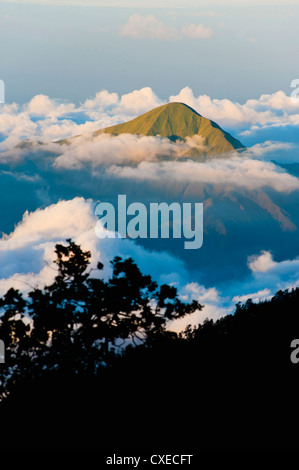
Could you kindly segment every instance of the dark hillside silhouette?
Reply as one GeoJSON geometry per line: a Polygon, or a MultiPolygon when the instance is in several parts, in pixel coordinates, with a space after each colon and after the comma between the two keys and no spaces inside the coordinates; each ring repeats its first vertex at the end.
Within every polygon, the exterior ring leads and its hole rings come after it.
{"type": "Polygon", "coordinates": [[[67,245],[56,245],[57,275],[52,285],[32,291],[27,298],[12,288],[1,300],[0,336],[6,343],[6,364],[0,366],[3,399],[0,408],[2,429],[1,442],[5,448],[100,448],[104,449],[149,448],[264,448],[289,448],[298,446],[297,422],[299,417],[297,404],[299,365],[290,361],[292,339],[299,337],[299,289],[277,293],[271,300],[255,304],[250,301],[237,305],[235,313],[215,322],[207,321],[193,329],[189,327],[180,335],[167,331],[167,321],[178,318],[202,308],[196,301],[186,305],[180,301],[174,288],[166,285],[160,287],[148,276],[143,275],[132,260],[116,258],[112,261],[113,275],[109,281],[104,281],[89,272],[90,254],[69,240],[67,245]]]}

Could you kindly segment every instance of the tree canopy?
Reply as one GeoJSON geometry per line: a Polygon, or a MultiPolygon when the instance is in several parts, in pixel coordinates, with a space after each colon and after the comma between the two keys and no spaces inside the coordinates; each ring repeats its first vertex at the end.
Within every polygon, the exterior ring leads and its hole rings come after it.
{"type": "Polygon", "coordinates": [[[9,383],[17,381],[27,376],[37,376],[45,370],[88,371],[93,374],[102,364],[109,365],[115,354],[126,346],[149,342],[154,336],[166,331],[166,327],[168,322],[203,308],[196,300],[189,304],[182,302],[178,297],[176,288],[166,285],[158,286],[149,275],[143,275],[131,258],[123,259],[116,257],[111,261],[112,269],[112,276],[107,282],[101,278],[102,263],[98,263],[96,273],[90,269],[91,252],[83,250],[71,240],[67,240],[67,245],[57,244],[55,249],[57,274],[52,284],[42,288],[35,288],[26,296],[12,288],[0,299],[0,336],[6,347],[6,366],[0,374],[2,381],[2,395],[9,392],[9,383]]]}

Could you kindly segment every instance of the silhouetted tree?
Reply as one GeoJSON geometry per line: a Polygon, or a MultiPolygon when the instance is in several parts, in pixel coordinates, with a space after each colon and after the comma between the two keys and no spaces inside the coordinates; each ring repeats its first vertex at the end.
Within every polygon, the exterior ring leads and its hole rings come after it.
{"type": "Polygon", "coordinates": [[[159,286],[147,275],[143,275],[131,258],[124,260],[116,256],[112,262],[112,277],[107,282],[100,278],[100,271],[104,268],[100,262],[97,266],[97,277],[92,277],[89,268],[91,253],[83,250],[71,240],[67,240],[68,245],[56,244],[56,258],[57,274],[52,284],[41,289],[36,287],[26,298],[18,290],[10,289],[0,301],[0,306],[2,313],[0,321],[0,337],[5,341],[7,362],[5,369],[6,375],[2,371],[3,395],[8,391],[8,381],[14,383],[27,375],[37,376],[44,371],[57,370],[94,373],[101,364],[109,364],[113,358],[116,346],[143,343],[156,334],[165,330],[168,321],[176,319],[202,308],[195,300],[189,305],[180,301],[175,288],[165,285],[159,286]]]}

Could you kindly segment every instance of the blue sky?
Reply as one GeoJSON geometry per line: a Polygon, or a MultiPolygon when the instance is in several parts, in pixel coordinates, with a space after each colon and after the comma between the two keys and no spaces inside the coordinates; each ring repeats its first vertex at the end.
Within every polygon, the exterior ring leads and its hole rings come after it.
{"type": "Polygon", "coordinates": [[[0,78],[6,82],[6,101],[24,103],[40,92],[53,97],[79,102],[93,96],[97,91],[104,89],[122,94],[147,86],[151,87],[161,99],[177,93],[184,87],[190,86],[196,94],[206,94],[214,98],[226,98],[240,102],[279,90],[289,94],[291,80],[299,76],[297,34],[299,11],[298,1],[286,3],[269,1],[257,2],[243,2],[241,6],[232,1],[201,2],[198,8],[199,1],[184,1],[185,8],[175,8],[183,3],[179,1],[151,1],[152,8],[146,8],[147,3],[129,2],[109,2],[110,8],[104,7],[108,2],[97,0],[82,1],[67,0],[63,2],[38,0],[20,1],[0,1],[0,78]],[[151,27],[151,33],[140,34],[147,27],[151,27]],[[84,8],[73,5],[85,4],[84,8]]]}

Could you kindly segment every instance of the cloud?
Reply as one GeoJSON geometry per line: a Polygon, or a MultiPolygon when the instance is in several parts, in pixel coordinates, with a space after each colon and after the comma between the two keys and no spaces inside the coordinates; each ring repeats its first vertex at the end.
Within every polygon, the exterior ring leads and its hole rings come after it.
{"type": "Polygon", "coordinates": [[[252,256],[248,258],[248,266],[256,278],[259,279],[264,276],[265,278],[274,277],[280,280],[282,284],[284,277],[291,278],[296,278],[296,286],[299,281],[299,257],[292,260],[285,260],[278,262],[274,261],[272,253],[268,251],[263,251],[258,255],[252,256]]]}
{"type": "Polygon", "coordinates": [[[183,36],[194,39],[209,39],[213,34],[211,29],[206,27],[201,24],[196,25],[194,24],[185,24],[181,30],[175,28],[161,21],[151,14],[147,15],[135,14],[131,16],[126,24],[122,26],[119,35],[123,37],[129,37],[135,39],[148,39],[171,40],[175,40],[182,39],[183,36]]]}
{"type": "Polygon", "coordinates": [[[252,272],[266,272],[270,270],[278,264],[273,261],[273,258],[271,253],[266,251],[263,251],[259,256],[255,256],[249,260],[249,264],[248,262],[249,267],[252,272]]]}
{"type": "Polygon", "coordinates": [[[291,96],[286,95],[283,91],[278,91],[270,95],[262,95],[257,99],[249,99],[243,104],[238,103],[227,99],[213,99],[206,95],[201,95],[195,97],[190,87],[184,87],[178,94],[169,97],[170,102],[182,101],[192,107],[205,117],[213,120],[225,127],[241,129],[242,128],[250,128],[253,126],[278,126],[299,123],[299,103],[293,103],[291,96]]]}
{"type": "MultiPolygon", "coordinates": [[[[55,160],[54,167],[61,169],[82,169],[89,165],[93,168],[100,167],[110,167],[114,165],[120,166],[124,164],[131,164],[146,161],[158,161],[158,158],[166,155],[170,158],[175,158],[178,156],[180,147],[176,147],[172,142],[166,139],[155,137],[137,136],[129,134],[125,134],[118,136],[112,136],[108,134],[102,134],[92,140],[89,136],[75,139],[71,145],[62,146],[61,153],[55,160]]],[[[186,150],[185,145],[182,149],[186,150]]]]}
{"type": "MultiPolygon", "coordinates": [[[[77,197],[71,200],[58,202],[47,207],[30,213],[26,212],[22,219],[10,235],[4,235],[0,241],[0,295],[4,294],[9,288],[14,287],[26,293],[38,286],[42,287],[51,283],[57,272],[54,262],[55,256],[54,249],[56,243],[65,243],[66,238],[71,238],[85,250],[90,250],[92,254],[91,267],[95,268],[98,261],[104,263],[104,271],[98,275],[107,279],[111,276],[110,262],[116,255],[133,258],[143,273],[149,274],[160,284],[168,283],[177,287],[182,301],[190,302],[193,298],[205,305],[203,310],[171,324],[170,329],[180,332],[188,324],[196,325],[207,317],[216,319],[231,312],[233,308],[228,299],[223,297],[215,287],[206,287],[190,280],[190,273],[182,261],[174,255],[163,252],[148,250],[129,239],[105,238],[100,239],[96,235],[96,225],[97,219],[94,214],[94,202],[77,197]]],[[[97,225],[97,230],[101,230],[97,225]]],[[[94,270],[93,275],[97,275],[94,270]]]]}
{"type": "Polygon", "coordinates": [[[149,110],[164,104],[157,96],[150,87],[144,87],[144,88],[122,95],[118,106],[115,111],[117,113],[130,115],[134,115],[134,116],[145,113],[149,110]]]}
{"type": "Polygon", "coordinates": [[[172,142],[166,138],[151,136],[141,136],[126,134],[115,136],[108,134],[101,134],[96,137],[90,135],[78,137],[67,144],[52,149],[59,155],[55,157],[54,167],[58,169],[68,169],[77,170],[91,168],[100,168],[105,176],[123,180],[158,182],[162,180],[167,181],[190,183],[198,183],[242,187],[252,191],[264,188],[271,188],[278,192],[288,193],[299,190],[299,179],[284,170],[270,161],[264,161],[265,154],[272,157],[275,152],[291,148],[290,144],[267,141],[247,149],[240,155],[232,154],[229,158],[213,159],[202,162],[191,160],[185,161],[187,152],[191,149],[205,150],[205,144],[201,136],[188,137],[185,142],[172,142]]]}
{"type": "Polygon", "coordinates": [[[245,295],[238,296],[234,296],[232,300],[236,303],[244,303],[249,299],[256,303],[261,301],[270,299],[272,297],[270,289],[266,288],[264,289],[253,293],[249,293],[245,295]]]}
{"type": "Polygon", "coordinates": [[[165,103],[177,101],[186,103],[202,115],[216,122],[241,140],[245,139],[251,148],[247,155],[254,158],[271,158],[275,152],[275,161],[287,159],[296,160],[295,144],[299,145],[298,131],[299,121],[299,104],[294,102],[281,91],[255,99],[248,100],[243,104],[224,99],[217,99],[204,95],[195,96],[192,90],[188,87],[183,88],[177,95],[173,95],[164,100],[160,99],[150,87],[144,87],[122,95],[106,90],[102,90],[78,105],[51,98],[45,95],[38,95],[34,97],[27,103],[21,106],[15,103],[2,105],[0,112],[0,161],[5,162],[20,159],[24,153],[20,145],[25,140],[32,142],[53,142],[73,136],[91,133],[99,129],[130,120],[137,116],[165,103]],[[282,138],[282,142],[274,142],[279,134],[282,138]],[[289,143],[288,136],[293,142],[293,146],[289,143]]]}
{"type": "Polygon", "coordinates": [[[269,187],[276,191],[288,193],[299,189],[299,179],[283,171],[273,163],[239,157],[225,159],[215,159],[202,163],[193,161],[181,162],[182,161],[156,163],[143,161],[136,167],[125,167],[111,166],[107,171],[108,173],[118,177],[132,180],[147,181],[157,181],[161,180],[168,181],[182,181],[188,183],[202,183],[224,185],[233,185],[253,190],[269,187]]]}
{"type": "Polygon", "coordinates": [[[146,15],[135,14],[131,16],[126,24],[122,26],[119,35],[123,37],[129,37],[135,39],[152,39],[173,40],[178,38],[178,33],[176,29],[170,26],[159,20],[152,14],[146,15]]]}
{"type": "Polygon", "coordinates": [[[190,315],[175,321],[170,324],[170,329],[179,332],[184,330],[187,326],[187,325],[196,326],[201,323],[207,318],[216,320],[233,312],[233,307],[226,299],[222,297],[220,293],[215,287],[207,288],[195,282],[188,283],[180,289],[180,297],[183,302],[191,302],[193,299],[198,301],[204,307],[201,311],[197,311],[190,315]]]}
{"type": "Polygon", "coordinates": [[[237,281],[232,280],[226,283],[225,288],[225,296],[219,292],[220,304],[224,307],[233,310],[234,305],[239,302],[243,303],[250,299],[254,302],[263,301],[269,299],[275,295],[277,291],[299,287],[299,257],[289,260],[275,261],[271,252],[264,250],[258,254],[249,256],[248,260],[249,275],[241,280],[237,281]]]}
{"type": "Polygon", "coordinates": [[[203,116],[213,120],[223,126],[233,127],[240,126],[249,126],[252,124],[262,123],[264,124],[274,118],[269,110],[263,111],[257,111],[254,107],[247,104],[242,105],[238,103],[235,103],[227,99],[212,99],[206,95],[202,95],[195,97],[191,88],[185,87],[176,95],[170,96],[169,101],[172,102],[180,101],[185,103],[196,110],[203,116]]]}
{"type": "Polygon", "coordinates": [[[131,240],[127,239],[107,238],[101,239],[97,238],[95,231],[97,219],[94,215],[94,205],[92,201],[81,198],[66,201],[62,201],[31,213],[26,212],[21,221],[10,235],[3,236],[0,242],[0,295],[4,294],[10,287],[14,287],[24,292],[29,292],[35,287],[51,283],[56,275],[55,256],[54,249],[56,243],[65,243],[66,238],[71,238],[85,250],[90,250],[92,254],[91,267],[95,268],[98,261],[102,261],[104,265],[104,271],[99,275],[107,280],[111,273],[110,261],[116,255],[133,258],[143,273],[149,274],[161,284],[168,283],[179,288],[181,300],[188,301],[195,299],[205,304],[204,312],[197,312],[183,321],[170,325],[173,330],[178,331],[185,328],[188,323],[197,324],[208,317],[218,318],[229,312],[228,307],[222,307],[223,300],[215,288],[206,288],[194,282],[188,282],[189,274],[183,262],[174,256],[164,252],[148,251],[131,240]]]}
{"type": "Polygon", "coordinates": [[[83,113],[87,115],[91,110],[98,113],[92,119],[105,117],[108,121],[112,118],[119,121],[128,115],[132,115],[147,111],[156,106],[169,102],[183,102],[189,105],[204,116],[220,123],[238,128],[250,125],[294,124],[299,123],[299,104],[292,102],[291,97],[286,96],[284,92],[280,91],[269,95],[263,95],[258,99],[251,99],[242,104],[225,99],[213,99],[206,95],[195,97],[191,88],[185,87],[176,95],[170,96],[168,100],[160,100],[150,87],[146,87],[123,95],[119,97],[117,93],[111,93],[105,89],[96,93],[95,97],[87,100],[80,106],[76,106],[72,103],[64,103],[58,100],[54,100],[44,95],[37,95],[27,104],[20,108],[16,103],[2,106],[0,116],[5,116],[1,128],[1,132],[7,132],[12,126],[4,123],[11,118],[20,114],[23,119],[37,115],[49,118],[69,118],[74,120],[83,113]],[[285,114],[277,113],[279,111],[285,114]]]}
{"type": "Polygon", "coordinates": [[[92,254],[91,264],[93,268],[100,259],[104,264],[104,270],[100,275],[106,279],[111,275],[110,261],[114,256],[131,257],[136,261],[142,272],[149,274],[161,284],[168,283],[177,286],[181,300],[188,302],[195,299],[205,306],[203,310],[172,324],[170,328],[180,332],[189,324],[195,325],[202,322],[206,318],[216,319],[233,312],[237,302],[244,302],[249,298],[256,302],[271,297],[278,289],[299,286],[299,258],[275,262],[270,252],[264,251],[257,255],[248,257],[249,276],[242,280],[226,282],[225,287],[205,286],[190,278],[190,272],[181,260],[174,255],[163,252],[150,251],[128,239],[107,238],[101,239],[97,238],[95,228],[97,220],[94,214],[94,202],[77,197],[71,200],[59,202],[30,213],[26,212],[21,221],[10,235],[4,235],[0,241],[0,295],[2,295],[12,286],[26,293],[37,286],[51,283],[56,274],[54,262],[54,248],[56,243],[64,243],[66,238],[71,238],[85,250],[90,250],[92,254]]]}
{"type": "Polygon", "coordinates": [[[29,115],[34,116],[46,116],[50,118],[55,117],[59,117],[71,113],[75,111],[75,106],[73,103],[63,104],[65,103],[59,104],[45,95],[40,94],[32,98],[25,109],[27,109],[29,115]]]}
{"type": "Polygon", "coordinates": [[[18,160],[23,153],[18,146],[25,140],[32,142],[55,142],[72,136],[91,133],[99,129],[117,124],[128,120],[164,103],[155,94],[149,86],[126,94],[120,97],[115,93],[111,93],[105,90],[96,93],[95,97],[88,99],[77,107],[74,103],[65,103],[60,100],[52,99],[45,95],[37,95],[21,107],[15,103],[2,105],[0,112],[0,161],[5,162],[14,159],[18,160]]]}
{"type": "Polygon", "coordinates": [[[102,91],[96,93],[94,99],[89,99],[85,101],[84,106],[87,109],[99,109],[103,110],[109,108],[118,104],[119,102],[119,97],[117,93],[111,93],[106,90],[102,90],[102,91]]]}
{"type": "Polygon", "coordinates": [[[182,33],[186,36],[195,39],[209,39],[212,35],[212,30],[209,28],[205,27],[201,24],[197,25],[193,24],[185,24],[182,29],[182,33]]]}
{"type": "Polygon", "coordinates": [[[243,154],[251,158],[261,158],[265,159],[268,153],[269,155],[270,153],[270,159],[274,157],[273,156],[276,152],[281,151],[289,150],[294,148],[295,147],[292,143],[279,142],[265,141],[265,142],[253,145],[253,146],[246,149],[243,154]]]}
{"type": "Polygon", "coordinates": [[[109,120],[114,123],[118,123],[130,119],[148,111],[156,107],[166,103],[157,96],[150,87],[142,87],[144,88],[123,94],[120,98],[117,93],[111,93],[106,90],[104,90],[97,92],[94,98],[86,100],[78,111],[84,112],[86,116],[94,120],[105,117],[109,124],[109,120]]]}
{"type": "Polygon", "coordinates": [[[291,175],[272,162],[262,160],[266,154],[273,155],[274,150],[289,149],[289,144],[268,142],[254,146],[248,149],[240,156],[232,154],[229,158],[213,159],[202,162],[191,160],[185,161],[185,154],[191,149],[197,148],[201,151],[205,149],[205,145],[201,137],[187,138],[186,142],[174,143],[165,138],[150,136],[140,136],[128,134],[113,136],[106,134],[101,134],[95,138],[89,136],[76,138],[69,144],[57,147],[53,150],[60,153],[55,157],[54,167],[58,169],[68,169],[77,170],[91,168],[101,168],[101,175],[118,180],[128,180],[138,182],[149,182],[170,181],[190,184],[195,183],[242,187],[251,190],[257,190],[265,188],[271,188],[278,192],[287,193],[299,190],[299,179],[291,175]]]}
{"type": "Polygon", "coordinates": [[[144,273],[149,273],[162,284],[166,278],[172,282],[180,282],[188,277],[186,269],[183,262],[164,252],[159,253],[146,251],[143,247],[136,245],[134,241],[123,239],[98,239],[95,230],[97,219],[94,214],[94,202],[77,197],[71,200],[58,202],[43,209],[39,209],[31,213],[26,212],[22,220],[10,235],[4,235],[0,241],[0,290],[2,294],[11,286],[27,291],[37,285],[41,286],[52,281],[55,275],[53,260],[55,256],[54,251],[55,244],[59,242],[63,243],[67,238],[71,238],[86,250],[91,250],[93,255],[92,266],[96,266],[97,261],[101,260],[105,266],[104,277],[111,275],[110,260],[115,256],[132,257],[137,263],[144,273]]]}

